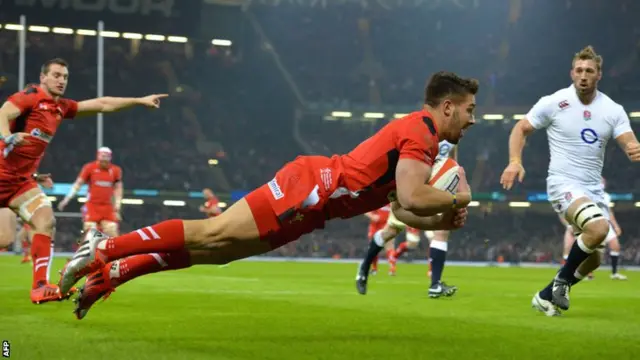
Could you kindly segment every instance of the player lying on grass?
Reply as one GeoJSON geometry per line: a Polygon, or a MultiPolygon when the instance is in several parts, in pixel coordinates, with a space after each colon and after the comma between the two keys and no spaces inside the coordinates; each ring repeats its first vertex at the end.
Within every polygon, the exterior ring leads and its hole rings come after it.
{"type": "Polygon", "coordinates": [[[186,268],[198,264],[221,264],[265,253],[296,240],[302,235],[324,227],[326,221],[335,218],[351,218],[379,208],[392,201],[396,217],[410,226],[420,229],[448,230],[462,227],[466,219],[466,208],[471,200],[469,187],[460,186],[457,195],[427,185],[441,139],[457,144],[467,128],[474,124],[475,95],[478,89],[478,80],[462,78],[452,72],[438,72],[431,77],[426,87],[424,108],[388,124],[346,155],[322,156],[300,156],[280,169],[271,181],[247,195],[217,217],[204,220],[170,220],[110,239],[96,230],[89,230],[79,248],[62,273],[60,286],[63,293],[84,276],[89,275],[78,299],[75,313],[78,318],[84,317],[93,303],[119,285],[137,276],[162,270],[186,268]]]}

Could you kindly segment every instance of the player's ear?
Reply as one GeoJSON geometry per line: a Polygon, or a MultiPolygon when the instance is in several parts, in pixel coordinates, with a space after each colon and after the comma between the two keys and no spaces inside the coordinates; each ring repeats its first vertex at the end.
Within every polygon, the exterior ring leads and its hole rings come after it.
{"type": "Polygon", "coordinates": [[[450,116],[453,114],[454,110],[454,106],[453,102],[449,99],[445,99],[442,103],[443,113],[446,116],[450,116]]]}

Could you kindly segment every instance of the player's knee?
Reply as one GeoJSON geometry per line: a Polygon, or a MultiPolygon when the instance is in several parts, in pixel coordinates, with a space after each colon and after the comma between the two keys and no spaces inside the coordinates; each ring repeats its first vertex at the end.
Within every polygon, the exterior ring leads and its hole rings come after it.
{"type": "Polygon", "coordinates": [[[444,231],[438,230],[440,231],[435,231],[433,236],[433,240],[442,241],[442,242],[446,242],[450,239],[449,238],[450,231],[444,231]]]}
{"type": "Polygon", "coordinates": [[[118,224],[114,222],[104,222],[102,226],[102,229],[105,234],[111,237],[114,237],[118,235],[118,224]]]}
{"type": "Polygon", "coordinates": [[[228,233],[227,228],[225,225],[224,217],[216,217],[203,220],[193,220],[184,222],[185,232],[185,240],[191,247],[199,249],[207,249],[220,247],[225,245],[224,243],[232,240],[228,233]]]}
{"type": "Polygon", "coordinates": [[[620,244],[617,238],[618,237],[611,239],[608,245],[611,252],[619,253],[621,249],[620,246],[620,244]]]}
{"type": "Polygon", "coordinates": [[[609,222],[604,218],[588,223],[583,229],[582,238],[585,244],[590,247],[596,246],[602,243],[606,238],[609,232],[609,222]]]}
{"type": "Polygon", "coordinates": [[[97,223],[95,222],[84,222],[83,225],[83,230],[85,231],[91,229],[97,229],[97,223]]]}
{"type": "Polygon", "coordinates": [[[32,223],[34,232],[42,233],[47,234],[53,234],[56,226],[56,218],[52,215],[50,216],[43,216],[33,217],[31,221],[32,223]]]}
{"type": "Polygon", "coordinates": [[[13,242],[15,238],[14,237],[15,234],[11,234],[10,232],[2,231],[0,231],[0,249],[5,249],[9,247],[13,242]]]}

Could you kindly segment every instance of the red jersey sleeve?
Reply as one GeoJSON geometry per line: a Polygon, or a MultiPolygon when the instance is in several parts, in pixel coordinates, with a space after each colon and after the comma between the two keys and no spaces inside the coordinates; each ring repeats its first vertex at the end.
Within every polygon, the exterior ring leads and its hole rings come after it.
{"type": "Polygon", "coordinates": [[[62,114],[63,119],[71,119],[75,118],[76,115],[78,110],[78,104],[76,101],[68,99],[60,99],[59,104],[61,105],[63,112],[63,116],[62,114]]]}
{"type": "Polygon", "coordinates": [[[82,169],[79,176],[85,183],[88,183],[90,179],[93,168],[92,163],[88,163],[90,164],[85,164],[82,169]]]}
{"type": "Polygon", "coordinates": [[[7,101],[11,103],[19,109],[22,115],[23,114],[31,109],[35,107],[38,101],[38,97],[37,92],[21,91],[10,96],[7,101]]]}
{"type": "Polygon", "coordinates": [[[438,138],[433,134],[425,123],[419,119],[412,119],[398,128],[397,135],[397,147],[399,151],[399,159],[414,159],[425,163],[430,166],[433,166],[434,161],[437,151],[438,138]]]}

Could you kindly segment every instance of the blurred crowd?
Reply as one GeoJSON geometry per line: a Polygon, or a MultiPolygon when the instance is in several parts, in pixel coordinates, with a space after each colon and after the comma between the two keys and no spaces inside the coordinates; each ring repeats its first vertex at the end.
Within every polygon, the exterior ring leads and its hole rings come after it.
{"type": "MultiPolygon", "coordinates": [[[[640,91],[638,76],[640,28],[634,16],[640,9],[640,2],[595,0],[542,2],[533,0],[497,2],[469,1],[437,2],[439,6],[387,9],[365,9],[347,4],[323,9],[298,6],[253,6],[247,11],[252,21],[233,24],[243,29],[230,49],[200,42],[186,44],[105,38],[104,94],[111,96],[140,96],[152,93],[170,93],[158,112],[139,109],[104,116],[104,144],[114,150],[114,162],[123,167],[125,188],[197,191],[209,186],[219,193],[252,189],[270,180],[277,169],[298,155],[345,153],[389,121],[325,121],[321,116],[295,113],[309,102],[332,104],[336,111],[354,105],[418,107],[422,100],[425,81],[429,73],[444,69],[479,78],[483,86],[477,100],[481,108],[517,106],[526,109],[540,97],[569,84],[568,70],[573,53],[590,43],[606,58],[601,89],[632,111],[640,91]]],[[[495,260],[500,256],[511,261],[551,261],[559,259],[562,230],[550,208],[547,213],[503,213],[490,215],[474,208],[467,228],[453,236],[451,260],[495,260]]],[[[49,58],[62,57],[71,64],[68,97],[79,100],[97,96],[96,37],[28,32],[26,47],[26,82],[38,82],[39,65],[49,58]]],[[[460,145],[460,158],[475,192],[499,191],[499,177],[508,160],[507,139],[514,122],[491,121],[478,124],[468,132],[460,145]]],[[[95,159],[96,119],[90,118],[63,122],[39,170],[51,173],[57,182],[73,182],[83,164],[95,159]]],[[[278,256],[357,257],[364,255],[366,219],[362,218],[330,223],[326,229],[271,253],[278,256]]],[[[549,153],[544,132],[532,136],[525,150],[526,182],[515,189],[514,194],[544,190],[549,153]]],[[[0,33],[0,97],[5,98],[18,89],[18,32],[2,29],[0,33]]],[[[604,166],[610,192],[633,192],[639,185],[638,168],[630,165],[622,152],[611,143],[604,166]]],[[[202,215],[192,208],[171,208],[147,204],[125,208],[123,231],[172,217],[198,218],[202,215]]],[[[624,214],[619,222],[628,231],[622,238],[625,263],[640,263],[640,234],[632,233],[633,216],[624,214]]],[[[68,251],[79,232],[79,219],[61,218],[55,246],[68,251]]],[[[424,245],[415,257],[424,258],[424,245]]]]}

